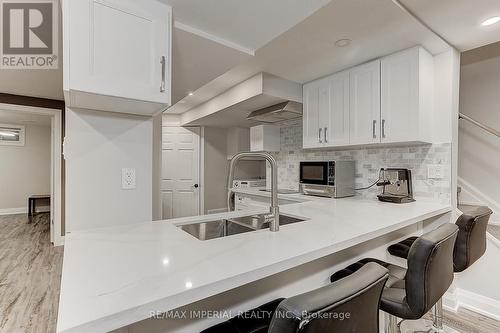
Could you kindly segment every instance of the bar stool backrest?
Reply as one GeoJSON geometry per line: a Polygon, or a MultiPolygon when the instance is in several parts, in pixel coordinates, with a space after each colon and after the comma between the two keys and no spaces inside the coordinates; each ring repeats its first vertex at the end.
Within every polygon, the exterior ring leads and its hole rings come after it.
{"type": "Polygon", "coordinates": [[[388,270],[375,263],[368,263],[357,271],[349,276],[321,288],[283,300],[278,307],[271,322],[268,333],[294,333],[298,332],[305,333],[348,332],[379,333],[379,306],[381,294],[388,277],[388,270]]]}
{"type": "Polygon", "coordinates": [[[485,253],[487,241],[486,236],[488,222],[492,212],[488,207],[478,207],[475,211],[462,214],[458,219],[456,223],[459,229],[454,251],[454,272],[462,272],[470,266],[476,261],[485,253]]]}
{"type": "Polygon", "coordinates": [[[432,231],[423,235],[416,240],[411,247],[408,256],[408,267],[405,280],[405,284],[407,303],[414,315],[420,318],[432,308],[444,294],[452,283],[454,275],[453,262],[453,254],[454,246],[458,231],[458,227],[455,224],[447,223],[432,231]]]}

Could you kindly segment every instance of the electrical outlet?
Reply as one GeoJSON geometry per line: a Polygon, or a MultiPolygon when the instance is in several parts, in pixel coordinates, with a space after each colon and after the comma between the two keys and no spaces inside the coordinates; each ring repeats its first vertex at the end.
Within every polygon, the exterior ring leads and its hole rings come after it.
{"type": "Polygon", "coordinates": [[[122,168],[122,189],[135,189],[136,187],[136,169],[134,168],[122,168]]]}
{"type": "Polygon", "coordinates": [[[444,166],[440,165],[429,165],[427,170],[428,172],[427,178],[430,179],[443,179],[444,177],[444,166]]]}

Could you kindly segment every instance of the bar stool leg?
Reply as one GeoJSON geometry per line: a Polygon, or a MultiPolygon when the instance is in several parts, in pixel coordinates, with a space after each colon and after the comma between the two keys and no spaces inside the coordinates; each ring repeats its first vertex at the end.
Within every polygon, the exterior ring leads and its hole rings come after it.
{"type": "Polygon", "coordinates": [[[442,298],[432,307],[432,320],[424,319],[422,318],[418,320],[403,320],[400,325],[400,332],[407,333],[460,333],[454,329],[443,324],[443,309],[442,298]]]}
{"type": "Polygon", "coordinates": [[[399,333],[401,332],[397,321],[397,317],[392,315],[388,315],[388,323],[386,332],[389,333],[399,333]]]}
{"type": "Polygon", "coordinates": [[[439,300],[434,306],[432,310],[433,314],[432,313],[433,321],[433,332],[444,332],[443,323],[443,308],[442,299],[439,299],[439,300]]]}
{"type": "Polygon", "coordinates": [[[28,198],[28,224],[32,222],[32,199],[30,198],[28,198]]]}

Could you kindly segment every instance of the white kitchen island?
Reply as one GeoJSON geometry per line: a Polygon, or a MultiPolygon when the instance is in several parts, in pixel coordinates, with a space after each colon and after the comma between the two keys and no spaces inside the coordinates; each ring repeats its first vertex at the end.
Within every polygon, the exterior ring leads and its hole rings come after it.
{"type": "MultiPolygon", "coordinates": [[[[307,219],[303,222],[281,226],[279,232],[271,232],[267,229],[202,241],[181,230],[176,225],[261,213],[267,210],[243,211],[153,222],[148,222],[76,232],[66,235],[57,332],[104,332],[128,326],[125,332],[195,332],[225,319],[215,318],[191,320],[146,320],[154,314],[177,309],[202,309],[242,311],[275,298],[289,296],[327,284],[330,274],[362,256],[382,256],[387,244],[410,234],[417,234],[424,229],[422,221],[427,220],[429,226],[449,221],[450,205],[423,200],[401,205],[380,202],[374,199],[348,198],[340,199],[312,198],[297,194],[279,196],[299,202],[280,206],[281,214],[307,219]]],[[[269,197],[269,193],[248,190],[247,194],[269,197]]]]}

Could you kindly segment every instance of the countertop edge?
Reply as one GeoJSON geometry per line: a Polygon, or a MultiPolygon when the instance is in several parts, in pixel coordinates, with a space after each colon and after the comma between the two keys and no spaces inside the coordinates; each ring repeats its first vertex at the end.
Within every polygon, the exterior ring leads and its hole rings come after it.
{"type": "Polygon", "coordinates": [[[224,292],[235,288],[284,271],[289,269],[337,252],[376,238],[388,233],[401,229],[421,221],[450,212],[453,208],[449,205],[443,204],[443,208],[435,210],[384,228],[379,229],[369,234],[366,234],[355,240],[347,240],[343,242],[316,250],[244,273],[197,288],[186,291],[182,291],[177,294],[169,296],[165,298],[150,302],[110,315],[103,317],[91,322],[67,328],[63,328],[57,327],[57,332],[62,333],[97,332],[108,331],[116,329],[147,319],[151,317],[150,308],[167,309],[171,310],[224,292]]]}

